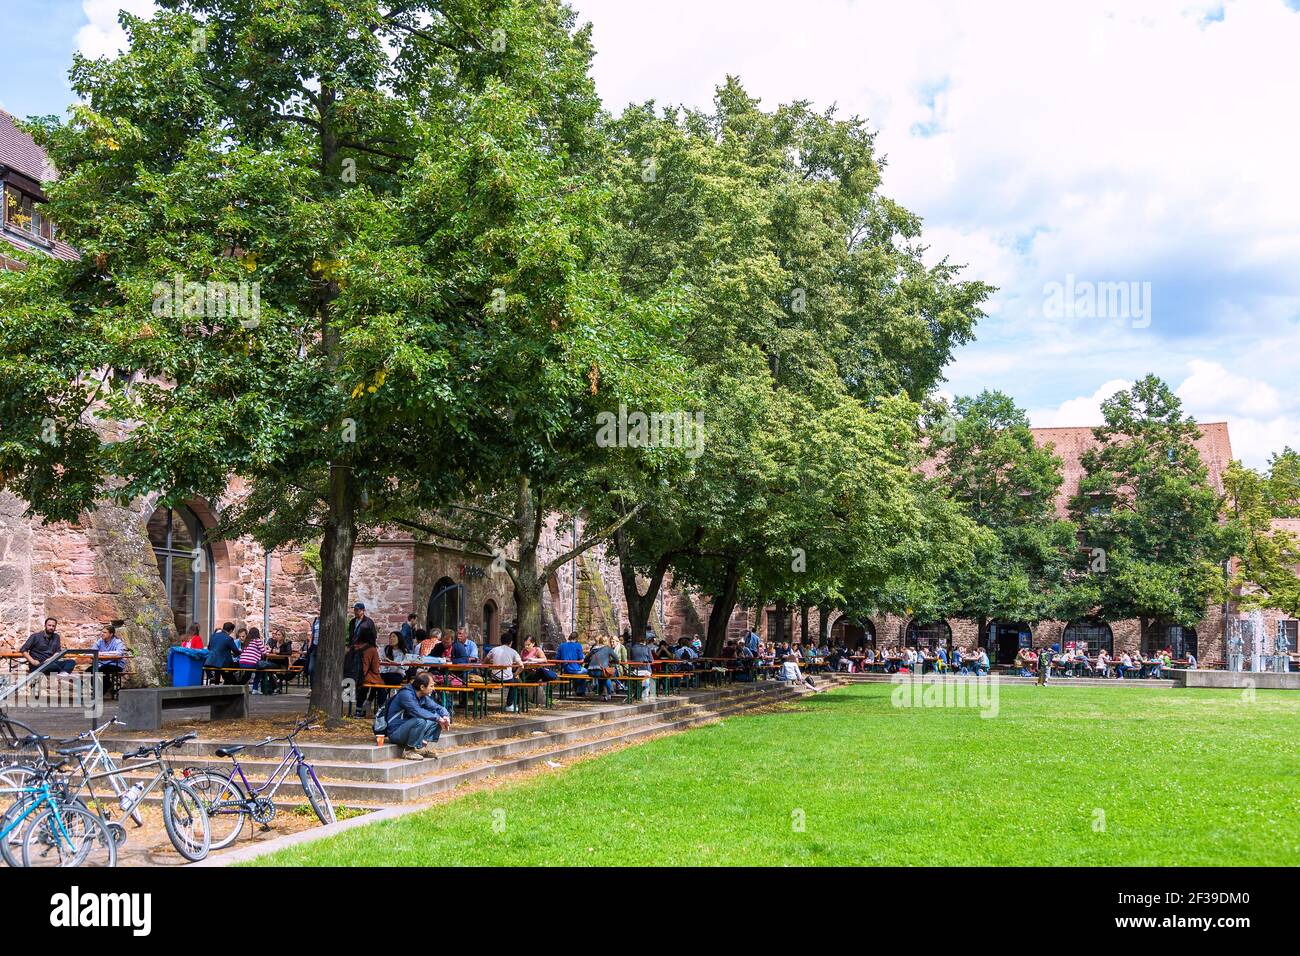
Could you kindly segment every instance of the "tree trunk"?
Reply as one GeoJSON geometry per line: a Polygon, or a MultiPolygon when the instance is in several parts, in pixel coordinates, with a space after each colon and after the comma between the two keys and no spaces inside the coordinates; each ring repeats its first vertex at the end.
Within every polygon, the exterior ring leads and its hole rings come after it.
{"type": "Polygon", "coordinates": [[[730,561],[726,567],[722,588],[715,598],[709,615],[704,657],[716,657],[720,656],[726,636],[728,625],[738,599],[739,572],[736,561],[730,561]]]}
{"type": "Polygon", "coordinates": [[[822,646],[829,645],[829,621],[831,610],[830,605],[824,604],[819,607],[819,640],[822,646]]]}
{"type": "Polygon", "coordinates": [[[809,605],[805,602],[800,602],[801,624],[801,643],[803,647],[808,647],[809,619],[809,605]]]}
{"type": "Polygon", "coordinates": [[[538,547],[540,536],[541,515],[530,480],[521,474],[516,480],[515,523],[519,554],[517,576],[515,583],[521,646],[525,637],[532,636],[539,644],[547,638],[544,628],[542,609],[542,592],[546,585],[539,569],[538,547]]]}
{"type": "Polygon", "coordinates": [[[350,573],[356,541],[355,492],[352,468],[345,463],[332,463],[330,474],[330,500],[321,549],[321,588],[320,633],[314,668],[314,681],[310,698],[310,709],[325,714],[327,726],[340,725],[343,711],[343,662],[346,640],[346,623],[350,584],[350,573]]]}
{"type": "Polygon", "coordinates": [[[645,593],[640,591],[634,566],[631,557],[631,550],[624,528],[619,528],[613,535],[619,566],[620,577],[628,614],[630,634],[635,638],[644,635],[673,555],[681,552],[671,552],[661,555],[647,583],[645,593]]]}
{"type": "Polygon", "coordinates": [[[788,611],[788,603],[784,600],[778,600],[775,605],[777,617],[776,635],[773,639],[775,643],[780,644],[786,642],[786,631],[788,611]]]}

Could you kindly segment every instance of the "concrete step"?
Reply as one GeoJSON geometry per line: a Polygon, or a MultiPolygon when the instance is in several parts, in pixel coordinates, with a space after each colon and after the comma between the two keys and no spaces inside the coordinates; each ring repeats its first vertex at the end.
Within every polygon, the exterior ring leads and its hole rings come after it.
{"type": "Polygon", "coordinates": [[[331,782],[328,787],[332,800],[341,803],[389,804],[418,801],[484,778],[511,774],[549,763],[559,763],[639,741],[658,734],[678,731],[767,704],[803,696],[806,692],[787,688],[752,699],[732,701],[701,713],[663,721],[611,736],[557,746],[489,763],[443,770],[434,761],[425,761],[414,765],[428,768],[431,772],[429,776],[409,781],[390,783],[331,782]]]}
{"type": "MultiPolygon", "coordinates": [[[[473,728],[444,737],[438,747],[440,761],[410,761],[397,758],[400,747],[365,745],[319,745],[336,759],[313,759],[305,744],[303,749],[334,799],[352,805],[411,801],[487,775],[525,769],[556,756],[574,756],[616,745],[610,741],[631,741],[666,730],[684,729],[702,721],[810,693],[774,682],[743,684],[627,705],[488,728],[473,728]],[[519,730],[541,724],[549,729],[521,734],[519,730]]],[[[210,754],[221,744],[198,740],[186,746],[200,753],[179,755],[184,765],[226,771],[231,761],[210,754]]],[[[282,745],[264,747],[240,763],[253,783],[262,783],[280,761],[262,754],[285,749],[282,745]]],[[[286,781],[280,795],[287,803],[304,799],[295,775],[286,781]]],[[[124,774],[130,782],[148,775],[124,774]]]]}
{"type": "MultiPolygon", "coordinates": [[[[654,712],[640,713],[605,721],[594,721],[568,730],[542,731],[465,746],[448,748],[444,746],[445,737],[439,742],[440,768],[451,768],[490,761],[539,748],[603,736],[682,717],[702,709],[700,705],[683,701],[673,707],[654,712]]],[[[325,781],[393,782],[420,776],[421,764],[394,756],[380,761],[311,761],[318,776],[325,781]]],[[[257,782],[267,779],[279,764],[279,759],[246,758],[242,753],[240,763],[250,780],[257,782]]],[[[228,772],[232,767],[230,759],[204,755],[184,758],[185,766],[228,772]]],[[[385,751],[400,752],[399,747],[384,747],[385,751]]]]}

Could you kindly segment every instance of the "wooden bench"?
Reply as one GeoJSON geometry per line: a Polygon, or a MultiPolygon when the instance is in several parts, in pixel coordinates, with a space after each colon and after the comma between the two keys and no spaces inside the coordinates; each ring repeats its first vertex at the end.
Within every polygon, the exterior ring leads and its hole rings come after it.
{"type": "Polygon", "coordinates": [[[245,685],[225,685],[221,686],[175,687],[124,689],[120,691],[118,715],[127,728],[135,730],[156,730],[161,728],[163,710],[208,706],[211,721],[247,717],[249,692],[245,685]]]}
{"type": "MultiPolygon", "coordinates": [[[[502,690],[502,707],[504,708],[509,689],[524,690],[531,690],[537,688],[544,688],[546,692],[544,706],[548,708],[553,706],[551,682],[529,682],[525,681],[511,682],[488,680],[482,685],[489,689],[496,688],[502,690]]],[[[526,712],[528,708],[528,693],[516,693],[515,698],[520,712],[526,712]]]]}
{"type": "MultiPolygon", "coordinates": [[[[432,693],[445,708],[451,703],[448,695],[457,694],[465,695],[472,719],[487,713],[487,691],[490,685],[475,683],[463,686],[447,685],[434,685],[432,693]]],[[[367,683],[361,686],[368,688],[398,691],[406,682],[402,684],[367,683]]]]}
{"type": "MultiPolygon", "coordinates": [[[[264,668],[220,667],[204,665],[203,670],[204,680],[211,686],[217,686],[210,683],[210,678],[215,674],[234,674],[247,676],[249,680],[238,682],[243,685],[251,684],[254,677],[265,675],[279,675],[284,677],[284,686],[288,685],[294,675],[299,674],[303,669],[294,667],[280,668],[270,667],[264,668]]],[[[283,688],[276,692],[283,692],[283,688]]]]}

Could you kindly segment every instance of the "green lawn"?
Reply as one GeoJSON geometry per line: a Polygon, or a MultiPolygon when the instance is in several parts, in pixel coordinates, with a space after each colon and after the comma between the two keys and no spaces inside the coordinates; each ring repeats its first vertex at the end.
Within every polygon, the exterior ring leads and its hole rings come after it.
{"type": "Polygon", "coordinates": [[[261,859],[261,865],[814,865],[821,864],[952,865],[1297,865],[1300,856],[1300,693],[1259,691],[1251,703],[1237,691],[1001,686],[999,715],[986,720],[974,709],[892,707],[890,684],[858,685],[803,700],[780,712],[741,716],[582,763],[562,771],[465,797],[429,811],[369,826],[261,859]]]}

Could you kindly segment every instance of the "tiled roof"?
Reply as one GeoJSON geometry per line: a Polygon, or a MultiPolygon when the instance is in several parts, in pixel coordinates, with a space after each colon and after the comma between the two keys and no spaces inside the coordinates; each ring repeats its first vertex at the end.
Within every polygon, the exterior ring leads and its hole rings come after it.
{"type": "MultiPolygon", "coordinates": [[[[1050,443],[1054,452],[1062,461],[1063,485],[1057,500],[1057,512],[1063,517],[1067,515],[1069,499],[1076,493],[1083,473],[1081,458],[1086,451],[1098,445],[1091,427],[1031,428],[1036,443],[1041,447],[1050,443]]],[[[1194,443],[1206,468],[1211,486],[1222,492],[1222,476],[1232,458],[1227,422],[1197,423],[1202,436],[1194,443]]]]}
{"type": "MultiPolygon", "coordinates": [[[[1083,472],[1081,458],[1086,451],[1097,446],[1091,426],[1031,429],[1036,444],[1041,447],[1050,443],[1056,456],[1062,460],[1063,483],[1056,501],[1056,511],[1062,517],[1068,517],[1069,501],[1076,494],[1083,472]]],[[[1202,436],[1195,442],[1199,454],[1206,467],[1212,487],[1222,493],[1222,476],[1232,458],[1227,422],[1197,423],[1202,436]]],[[[937,472],[937,461],[930,457],[921,463],[921,471],[931,477],[937,472]]]]}
{"type": "MultiPolygon", "coordinates": [[[[39,183],[56,179],[57,171],[42,148],[37,145],[29,135],[17,129],[12,116],[0,109],[0,166],[6,166],[39,183]]],[[[16,248],[25,251],[31,250],[63,260],[74,261],[80,257],[70,245],[56,237],[49,245],[29,240],[20,230],[0,228],[0,237],[16,248]]]]}
{"type": "Polygon", "coordinates": [[[37,145],[29,135],[21,131],[15,126],[13,116],[0,109],[0,165],[8,166],[39,182],[57,179],[57,172],[42,148],[37,145]]]}

